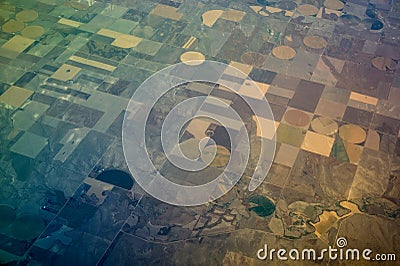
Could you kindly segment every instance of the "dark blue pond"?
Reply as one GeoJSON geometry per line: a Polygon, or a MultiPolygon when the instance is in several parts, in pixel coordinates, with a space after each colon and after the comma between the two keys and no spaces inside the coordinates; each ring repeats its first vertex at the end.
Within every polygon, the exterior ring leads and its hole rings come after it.
{"type": "Polygon", "coordinates": [[[134,183],[130,175],[130,174],[127,173],[121,170],[116,169],[112,169],[110,170],[106,170],[99,174],[96,178],[97,179],[110,184],[118,186],[122,188],[129,189],[131,189],[134,183]]]}

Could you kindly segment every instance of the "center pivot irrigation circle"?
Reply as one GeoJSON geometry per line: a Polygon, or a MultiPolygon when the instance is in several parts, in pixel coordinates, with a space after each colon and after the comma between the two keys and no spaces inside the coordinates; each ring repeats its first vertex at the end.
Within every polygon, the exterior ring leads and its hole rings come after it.
{"type": "MultiPolygon", "coordinates": [[[[202,61],[197,64],[188,64],[180,63],[164,68],[151,76],[141,84],[129,101],[123,122],[122,133],[122,140],[124,155],[129,169],[136,182],[148,193],[159,200],[171,204],[181,206],[194,206],[204,204],[219,198],[228,192],[238,182],[245,170],[250,156],[250,140],[244,123],[236,110],[224,101],[218,98],[209,95],[190,98],[176,105],[167,115],[161,128],[161,143],[167,159],[175,166],[186,171],[199,171],[209,166],[217,150],[215,142],[209,141],[207,145],[207,156],[202,156],[198,159],[186,157],[180,149],[179,140],[180,131],[188,121],[194,118],[203,117],[215,120],[226,129],[230,139],[231,147],[231,154],[227,165],[221,174],[213,180],[205,184],[189,186],[173,183],[162,175],[156,168],[150,158],[145,142],[146,126],[151,110],[157,102],[164,94],[180,85],[192,82],[205,82],[218,84],[229,89],[247,103],[254,115],[257,125],[257,131],[260,138],[260,150],[258,159],[248,187],[250,191],[254,190],[262,183],[270,168],[274,157],[276,143],[275,136],[275,125],[273,116],[270,106],[263,93],[254,81],[241,71],[231,66],[216,61],[202,61]],[[239,132],[237,136],[233,137],[233,132],[239,132]],[[200,158],[209,158],[211,154],[211,159],[204,160],[200,158]]],[[[204,148],[204,140],[200,140],[199,149],[204,148]]]]}

